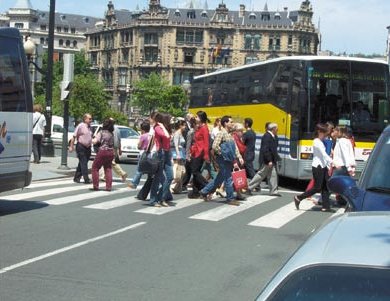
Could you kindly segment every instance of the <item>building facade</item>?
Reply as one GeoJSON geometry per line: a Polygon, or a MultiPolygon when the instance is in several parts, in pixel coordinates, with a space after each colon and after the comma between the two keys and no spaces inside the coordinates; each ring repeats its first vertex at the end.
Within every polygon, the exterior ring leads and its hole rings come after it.
{"type": "Polygon", "coordinates": [[[389,64],[390,67],[390,26],[387,27],[388,31],[387,44],[387,48],[385,49],[387,49],[386,53],[387,59],[387,61],[389,64]]]}
{"type": "Polygon", "coordinates": [[[86,53],[93,69],[106,86],[106,90],[112,94],[112,106],[127,112],[131,110],[128,106],[133,82],[152,72],[157,72],[173,84],[180,85],[198,75],[210,72],[220,68],[230,68],[275,57],[297,55],[316,55],[319,43],[319,33],[312,21],[313,11],[310,1],[303,1],[298,9],[291,11],[285,8],[281,11],[269,11],[267,3],[262,11],[247,11],[244,5],[240,5],[238,11],[231,11],[223,2],[214,9],[196,9],[191,7],[174,9],[162,7],[159,0],[150,0],[148,10],[141,11],[115,10],[113,2],[109,1],[103,27],[87,33],[86,53]]]}
{"type": "MultiPolygon", "coordinates": [[[[37,49],[47,49],[48,42],[49,20],[49,12],[34,9],[30,0],[18,0],[15,5],[6,12],[0,15],[0,27],[11,27],[18,28],[25,40],[28,37],[38,46],[37,49]]],[[[72,53],[77,52],[84,48],[86,39],[85,35],[89,30],[94,29],[96,24],[100,19],[88,16],[61,13],[55,12],[55,26],[54,51],[56,57],[61,58],[62,53],[72,53]]]]}

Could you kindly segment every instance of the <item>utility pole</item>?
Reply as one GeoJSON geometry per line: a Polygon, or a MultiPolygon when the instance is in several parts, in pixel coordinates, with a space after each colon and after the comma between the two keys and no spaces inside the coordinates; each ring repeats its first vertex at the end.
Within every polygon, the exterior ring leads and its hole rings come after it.
{"type": "Polygon", "coordinates": [[[61,165],[59,169],[69,170],[69,167],[67,165],[68,140],[69,115],[69,100],[70,92],[74,79],[74,54],[66,53],[63,58],[64,68],[63,76],[63,80],[60,85],[61,85],[61,99],[64,103],[64,112],[63,119],[64,117],[63,132],[62,144],[61,165]]]}

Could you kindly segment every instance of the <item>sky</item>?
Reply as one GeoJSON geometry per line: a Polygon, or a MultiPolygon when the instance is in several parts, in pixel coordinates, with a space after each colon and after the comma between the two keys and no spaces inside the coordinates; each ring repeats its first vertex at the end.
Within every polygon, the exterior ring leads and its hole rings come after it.
{"type": "MultiPolygon", "coordinates": [[[[311,0],[314,13],[313,20],[317,27],[319,26],[322,38],[321,49],[340,53],[345,52],[351,54],[361,53],[366,54],[385,54],[388,32],[387,28],[390,24],[390,0],[311,0]]],[[[81,14],[103,18],[109,0],[56,0],[56,11],[68,13],[81,14]]],[[[244,4],[247,10],[262,10],[266,2],[270,11],[281,10],[286,6],[290,10],[297,10],[302,2],[301,0],[223,0],[229,10],[239,10],[239,4],[244,4]]],[[[149,0],[112,0],[116,9],[123,9],[134,10],[138,4],[139,9],[147,8],[149,0]]],[[[161,5],[170,8],[186,8],[191,0],[160,0],[161,5]]],[[[215,9],[222,0],[192,0],[197,8],[203,8],[206,1],[209,9],[215,9]]],[[[50,0],[30,0],[34,9],[49,10],[50,0]]],[[[5,12],[16,3],[16,0],[0,0],[0,13],[5,12]]]]}

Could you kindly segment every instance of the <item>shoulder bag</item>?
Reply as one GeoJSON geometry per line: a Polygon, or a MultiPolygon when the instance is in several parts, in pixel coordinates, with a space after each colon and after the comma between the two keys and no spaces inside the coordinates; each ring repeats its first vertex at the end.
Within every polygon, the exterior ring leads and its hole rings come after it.
{"type": "Polygon", "coordinates": [[[153,135],[150,140],[147,148],[141,155],[139,159],[139,164],[138,168],[141,173],[149,174],[153,174],[157,172],[160,161],[158,158],[157,153],[153,152],[152,154],[151,149],[154,142],[154,135],[153,135]]]}

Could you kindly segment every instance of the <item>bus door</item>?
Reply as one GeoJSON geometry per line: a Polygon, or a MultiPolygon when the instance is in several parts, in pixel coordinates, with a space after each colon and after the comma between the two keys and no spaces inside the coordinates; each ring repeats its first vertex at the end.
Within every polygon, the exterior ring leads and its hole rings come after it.
{"type": "MultiPolygon", "coordinates": [[[[278,170],[279,174],[284,175],[286,174],[286,161],[289,157],[290,145],[290,128],[291,118],[289,113],[291,100],[292,78],[292,62],[285,61],[275,64],[274,73],[272,84],[274,88],[273,99],[275,100],[274,104],[278,109],[278,115],[275,120],[269,120],[278,123],[278,133],[279,143],[278,152],[281,159],[278,163],[278,170]]],[[[272,65],[270,65],[271,69],[272,65]]]]}

